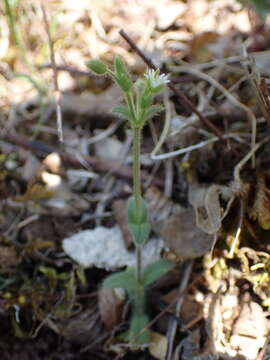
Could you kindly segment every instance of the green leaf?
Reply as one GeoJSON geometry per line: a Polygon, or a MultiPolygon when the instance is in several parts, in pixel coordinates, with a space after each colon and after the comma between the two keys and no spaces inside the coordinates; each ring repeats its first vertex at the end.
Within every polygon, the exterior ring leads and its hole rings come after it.
{"type": "Polygon", "coordinates": [[[147,315],[146,314],[142,314],[138,315],[139,314],[133,314],[131,318],[129,333],[129,341],[138,345],[141,345],[149,342],[150,340],[150,331],[145,327],[147,327],[149,323],[149,319],[147,315]],[[142,332],[141,334],[139,333],[142,332]]]}
{"type": "Polygon", "coordinates": [[[123,62],[120,58],[119,56],[116,56],[114,60],[114,64],[115,72],[117,77],[125,76],[129,77],[128,71],[127,70],[123,62]]]}
{"type": "Polygon", "coordinates": [[[98,60],[92,60],[87,62],[86,61],[86,66],[91,70],[97,74],[102,75],[106,73],[107,71],[107,66],[102,62],[98,60]]]}
{"type": "Polygon", "coordinates": [[[161,105],[152,105],[152,106],[148,108],[145,112],[144,117],[144,121],[146,121],[150,119],[154,116],[159,113],[163,110],[163,106],[161,105]]]}
{"type": "Polygon", "coordinates": [[[124,117],[126,119],[130,120],[131,118],[130,112],[129,111],[127,107],[125,106],[114,106],[112,109],[112,111],[113,113],[117,113],[124,117]]]}
{"type": "Polygon", "coordinates": [[[131,295],[136,291],[137,285],[135,270],[134,268],[128,268],[127,270],[110,275],[104,280],[102,286],[105,288],[121,288],[125,289],[128,293],[130,295],[131,295]]]}
{"type": "Polygon", "coordinates": [[[134,242],[138,245],[143,245],[147,240],[149,236],[151,228],[149,223],[137,224],[130,224],[129,222],[128,226],[129,230],[133,237],[134,242]]]}
{"type": "Polygon", "coordinates": [[[175,266],[171,261],[164,259],[160,259],[162,260],[157,261],[146,266],[143,273],[143,277],[142,281],[144,286],[148,286],[154,282],[163,275],[165,274],[175,266]]]}
{"type": "Polygon", "coordinates": [[[128,218],[128,222],[130,223],[134,223],[138,224],[148,222],[148,212],[147,205],[145,201],[141,196],[140,201],[140,207],[138,210],[138,212],[136,212],[136,201],[134,196],[131,196],[128,200],[127,206],[128,218]]]}
{"type": "Polygon", "coordinates": [[[148,220],[148,211],[146,203],[142,197],[140,200],[140,208],[136,210],[136,202],[134,196],[129,198],[127,208],[127,214],[128,226],[129,230],[133,236],[133,238],[136,244],[141,245],[145,243],[149,236],[150,230],[151,229],[150,224],[148,220]]]}
{"type": "Polygon", "coordinates": [[[133,84],[131,80],[124,64],[119,57],[115,57],[114,65],[115,69],[115,76],[114,80],[116,81],[119,86],[124,92],[128,92],[131,88],[133,84]]]}

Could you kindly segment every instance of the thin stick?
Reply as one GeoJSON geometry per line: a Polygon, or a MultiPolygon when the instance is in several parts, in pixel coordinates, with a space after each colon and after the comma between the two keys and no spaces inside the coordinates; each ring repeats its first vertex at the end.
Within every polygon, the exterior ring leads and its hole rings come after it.
{"type": "Polygon", "coordinates": [[[239,244],[240,236],[242,228],[244,217],[244,201],[242,197],[240,198],[239,217],[238,224],[236,233],[233,240],[228,256],[229,259],[233,259],[235,252],[236,249],[239,244]]]}
{"type": "MultiPolygon", "coordinates": [[[[181,309],[183,303],[184,297],[184,292],[188,285],[188,283],[191,273],[193,266],[193,261],[189,261],[186,265],[186,266],[181,283],[179,285],[177,301],[175,314],[176,318],[179,318],[181,309]]],[[[167,352],[166,356],[166,360],[171,360],[172,358],[173,350],[173,346],[177,329],[177,325],[178,325],[177,321],[174,320],[174,321],[170,330],[170,335],[167,352]]]]}
{"type": "MultiPolygon", "coordinates": [[[[30,140],[26,137],[22,136],[17,133],[13,132],[6,132],[1,131],[0,134],[0,139],[16,145],[23,148],[29,149],[35,153],[40,154],[43,156],[53,152],[57,152],[61,158],[63,165],[68,166],[75,168],[85,168],[92,167],[95,171],[104,173],[109,172],[120,178],[125,179],[129,181],[132,180],[132,172],[129,166],[123,165],[121,161],[108,161],[102,160],[92,156],[83,156],[78,153],[74,153],[74,149],[72,152],[66,152],[55,147],[49,145],[43,142],[30,140]]],[[[156,186],[163,187],[164,183],[161,179],[157,178],[152,179],[145,171],[142,171],[141,174],[143,182],[151,180],[156,186]]]]}
{"type": "MultiPolygon", "coordinates": [[[[178,66],[172,67],[173,70],[181,72],[189,73],[208,82],[221,92],[223,93],[223,94],[231,103],[245,111],[249,119],[250,119],[252,131],[251,132],[252,136],[251,137],[251,147],[252,149],[255,145],[256,141],[256,120],[255,116],[248,106],[247,106],[242,103],[217,81],[213,78],[207,74],[199,70],[193,69],[191,66],[187,65],[182,65],[178,66]]],[[[255,157],[253,157],[252,164],[253,169],[255,166],[255,157]]]]}
{"type": "Polygon", "coordinates": [[[49,27],[49,24],[44,4],[41,3],[41,7],[46,31],[47,33],[50,51],[50,57],[52,66],[53,74],[54,90],[54,94],[56,102],[56,112],[57,126],[57,130],[60,143],[61,142],[63,142],[63,132],[62,121],[61,100],[61,93],[59,89],[58,81],[57,70],[55,59],[55,55],[54,50],[53,43],[49,27]]]}
{"type": "MultiPolygon", "coordinates": [[[[211,122],[211,121],[201,114],[194,105],[187,97],[182,90],[179,89],[170,83],[169,82],[168,86],[176,95],[186,108],[189,109],[196,114],[201,121],[208,128],[212,130],[214,134],[220,138],[224,137],[223,136],[222,132],[214,125],[211,122]]],[[[142,59],[149,67],[155,70],[157,70],[158,69],[156,65],[148,58],[143,53],[131,39],[122,28],[119,32],[119,33],[127,42],[130,46],[142,59]]]]}

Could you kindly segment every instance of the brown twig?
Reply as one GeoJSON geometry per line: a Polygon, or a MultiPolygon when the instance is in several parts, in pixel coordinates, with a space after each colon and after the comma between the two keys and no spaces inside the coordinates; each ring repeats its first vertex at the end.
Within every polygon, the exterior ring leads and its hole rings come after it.
{"type": "MultiPolygon", "coordinates": [[[[181,309],[184,299],[184,293],[188,285],[188,284],[191,274],[193,266],[193,260],[190,260],[184,264],[185,266],[183,271],[183,275],[179,285],[178,292],[176,307],[176,311],[175,312],[176,318],[179,318],[181,309]]],[[[168,329],[168,346],[166,356],[166,360],[171,360],[173,355],[173,347],[177,329],[178,324],[177,323],[174,318],[174,320],[171,324],[171,325],[168,329]]]]}
{"type": "MultiPolygon", "coordinates": [[[[69,166],[75,168],[85,168],[85,166],[91,166],[95,171],[103,173],[109,172],[118,177],[126,180],[131,181],[132,179],[132,172],[131,168],[119,162],[115,161],[108,161],[102,160],[92,156],[85,156],[81,155],[78,157],[74,154],[65,151],[59,150],[56,148],[39,141],[34,141],[27,138],[16,133],[7,132],[0,135],[0,139],[7,141],[11,143],[30,150],[38,154],[46,155],[54,152],[58,153],[62,161],[65,166],[69,166]]],[[[157,178],[153,178],[151,183],[157,186],[161,187],[164,185],[162,180],[157,178]]],[[[148,181],[150,175],[143,171],[142,174],[142,179],[144,182],[148,181]]]]}
{"type": "MultiPolygon", "coordinates": [[[[74,67],[67,65],[61,64],[59,65],[55,65],[56,70],[59,71],[65,71],[75,76],[86,76],[95,79],[100,79],[100,77],[92,72],[90,71],[80,70],[74,67]]],[[[45,63],[41,65],[40,64],[39,69],[41,69],[53,68],[53,63],[45,63]]],[[[1,68],[0,70],[1,72],[1,68]]]]}
{"type": "Polygon", "coordinates": [[[55,59],[55,55],[54,50],[53,43],[50,31],[49,24],[44,4],[41,3],[41,7],[46,31],[47,33],[50,51],[50,57],[52,66],[53,74],[54,89],[56,104],[56,110],[57,128],[59,139],[62,143],[63,141],[63,134],[62,121],[61,100],[61,93],[59,89],[58,81],[57,70],[55,59]]]}
{"type": "MultiPolygon", "coordinates": [[[[212,123],[209,119],[200,113],[194,105],[184,93],[181,89],[176,88],[172,83],[169,83],[168,86],[175,94],[183,105],[188,109],[195,113],[203,124],[213,131],[214,134],[220,138],[222,138],[223,135],[221,131],[214,125],[212,123]]],[[[145,55],[138,47],[133,41],[126,33],[122,28],[119,32],[119,33],[126,41],[130,46],[132,50],[137,53],[148,66],[153,69],[156,70],[158,69],[156,65],[147,57],[145,55]]]]}

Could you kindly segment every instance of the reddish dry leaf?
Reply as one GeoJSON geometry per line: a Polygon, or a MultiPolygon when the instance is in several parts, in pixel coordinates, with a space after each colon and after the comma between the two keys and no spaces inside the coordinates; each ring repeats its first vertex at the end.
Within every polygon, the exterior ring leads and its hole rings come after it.
{"type": "Polygon", "coordinates": [[[107,330],[111,330],[117,325],[121,322],[122,311],[124,302],[124,299],[119,297],[115,289],[104,288],[99,290],[98,295],[98,305],[100,314],[103,322],[107,330]]]}
{"type": "MultiPolygon", "coordinates": [[[[202,304],[198,303],[194,298],[194,296],[190,295],[185,295],[183,303],[181,309],[181,319],[185,325],[187,325],[194,322],[195,321],[199,318],[203,317],[202,306],[202,304]]],[[[164,296],[162,298],[165,303],[168,304],[172,303],[179,295],[177,290],[175,289],[174,289],[164,296]]]]}
{"type": "Polygon", "coordinates": [[[269,230],[270,228],[270,191],[266,186],[265,180],[264,176],[259,176],[257,180],[256,187],[255,198],[254,203],[249,215],[253,219],[258,221],[259,225],[265,230],[269,230]]]}
{"type": "Polygon", "coordinates": [[[43,185],[36,183],[34,184],[28,184],[26,191],[23,195],[17,196],[13,199],[16,201],[26,202],[27,201],[38,201],[50,199],[54,194],[54,191],[47,189],[47,187],[43,185]]]}
{"type": "Polygon", "coordinates": [[[16,270],[16,268],[19,264],[21,262],[21,258],[18,256],[16,251],[14,247],[10,246],[0,246],[0,271],[2,274],[5,273],[9,273],[16,270]]]}
{"type": "Polygon", "coordinates": [[[112,207],[114,216],[116,221],[120,228],[121,229],[125,245],[127,249],[131,248],[133,244],[132,237],[128,229],[127,222],[126,212],[126,208],[127,206],[126,201],[118,199],[120,200],[114,200],[112,207]]]}
{"type": "Polygon", "coordinates": [[[198,62],[204,62],[209,61],[212,57],[213,55],[211,51],[208,47],[209,44],[214,42],[217,41],[218,36],[217,33],[208,31],[196,35],[190,43],[191,51],[191,52],[198,62]]]}
{"type": "Polygon", "coordinates": [[[193,208],[185,208],[173,203],[173,202],[165,197],[156,188],[150,188],[145,195],[145,197],[149,207],[149,212],[151,216],[152,227],[155,232],[163,238],[166,246],[182,259],[188,259],[198,257],[203,255],[211,249],[213,245],[214,239],[214,235],[208,235],[196,226],[196,217],[193,208]]]}

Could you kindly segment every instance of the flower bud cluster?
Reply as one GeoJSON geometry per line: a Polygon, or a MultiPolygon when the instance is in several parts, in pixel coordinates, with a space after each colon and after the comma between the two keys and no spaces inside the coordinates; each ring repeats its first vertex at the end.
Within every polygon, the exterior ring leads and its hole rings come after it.
{"type": "Polygon", "coordinates": [[[126,100],[126,106],[117,106],[113,108],[113,112],[116,112],[128,119],[132,127],[137,127],[142,128],[146,121],[162,110],[161,105],[153,105],[154,96],[161,91],[166,84],[169,83],[168,75],[160,74],[160,70],[147,70],[143,78],[140,79],[133,83],[127,70],[124,64],[120,58],[116,56],[114,63],[114,71],[110,70],[105,64],[98,60],[90,60],[86,65],[94,72],[100,75],[109,74],[122,90],[126,100]]]}

